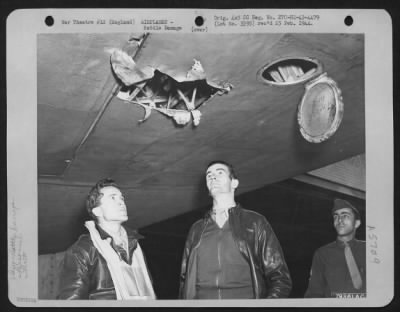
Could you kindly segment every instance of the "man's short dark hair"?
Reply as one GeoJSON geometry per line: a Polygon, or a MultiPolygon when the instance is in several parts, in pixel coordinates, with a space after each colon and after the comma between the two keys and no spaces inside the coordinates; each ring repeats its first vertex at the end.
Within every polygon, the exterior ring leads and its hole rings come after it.
{"type": "Polygon", "coordinates": [[[95,185],[90,191],[87,196],[86,203],[86,207],[88,212],[92,219],[96,220],[96,218],[92,211],[95,207],[99,206],[100,202],[100,198],[101,199],[103,195],[101,191],[104,187],[111,186],[118,188],[119,188],[115,181],[109,178],[105,178],[97,182],[95,185]]]}
{"type": "Polygon", "coordinates": [[[216,160],[211,162],[210,162],[206,168],[206,170],[210,167],[215,164],[220,164],[224,165],[228,168],[231,180],[232,179],[237,179],[237,176],[234,169],[233,165],[225,161],[220,160],[216,160]]]}

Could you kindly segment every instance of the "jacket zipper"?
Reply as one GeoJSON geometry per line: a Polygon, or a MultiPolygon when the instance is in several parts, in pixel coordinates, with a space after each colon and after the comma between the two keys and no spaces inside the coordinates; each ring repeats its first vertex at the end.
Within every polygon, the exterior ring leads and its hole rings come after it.
{"type": "MultiPolygon", "coordinates": [[[[217,253],[218,263],[218,273],[216,277],[216,285],[218,292],[218,299],[222,299],[221,294],[221,290],[219,286],[219,278],[221,271],[221,265],[220,248],[220,237],[219,238],[218,243],[217,249],[218,255],[217,253]]],[[[219,230],[219,235],[220,236],[221,232],[221,230],[219,230]]]]}

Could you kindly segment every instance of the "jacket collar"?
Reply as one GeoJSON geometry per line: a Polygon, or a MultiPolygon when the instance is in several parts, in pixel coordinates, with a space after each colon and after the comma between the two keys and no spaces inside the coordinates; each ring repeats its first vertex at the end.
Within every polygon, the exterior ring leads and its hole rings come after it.
{"type": "Polygon", "coordinates": [[[126,231],[128,239],[129,258],[127,257],[126,252],[123,248],[115,244],[114,240],[113,240],[111,235],[108,233],[96,223],[95,224],[96,228],[98,231],[102,240],[103,239],[111,238],[111,244],[112,248],[116,251],[120,258],[121,258],[130,265],[132,262],[132,255],[134,250],[136,249],[138,240],[144,238],[142,235],[137,232],[137,230],[133,230],[127,227],[123,227],[126,231]]]}
{"type": "MultiPolygon", "coordinates": [[[[240,204],[241,203],[236,203],[236,206],[232,207],[228,209],[228,214],[229,216],[233,215],[237,215],[242,208],[240,204]]],[[[206,220],[212,217],[212,214],[213,212],[211,207],[205,214],[204,217],[206,220]]]]}
{"type": "MultiPolygon", "coordinates": [[[[123,226],[123,227],[126,231],[128,239],[128,241],[130,241],[134,239],[141,239],[145,237],[143,236],[136,231],[138,230],[133,230],[127,227],[123,226]]],[[[107,232],[96,222],[95,225],[100,235],[101,239],[112,238],[112,236],[107,232]]]]}

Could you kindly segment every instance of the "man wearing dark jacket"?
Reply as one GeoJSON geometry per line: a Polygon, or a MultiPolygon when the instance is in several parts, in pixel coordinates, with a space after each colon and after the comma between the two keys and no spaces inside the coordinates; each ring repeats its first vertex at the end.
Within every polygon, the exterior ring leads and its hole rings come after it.
{"type": "Polygon", "coordinates": [[[290,275],[278,240],[265,217],[255,212],[243,209],[240,204],[235,202],[234,193],[239,183],[232,166],[224,161],[213,161],[206,169],[206,184],[213,201],[212,210],[206,214],[204,218],[193,224],[189,232],[185,245],[181,269],[179,297],[183,299],[234,299],[257,298],[283,298],[288,297],[292,285],[290,275]]]}
{"type": "Polygon", "coordinates": [[[135,231],[121,225],[124,222],[128,220],[126,204],[123,196],[116,183],[110,179],[99,180],[91,190],[86,201],[86,205],[89,215],[95,220],[84,223],[90,233],[80,236],[77,242],[66,251],[61,276],[59,299],[98,299],[102,300],[109,299],[127,300],[136,299],[154,299],[155,297],[152,285],[138,240],[141,236],[135,231]]]}

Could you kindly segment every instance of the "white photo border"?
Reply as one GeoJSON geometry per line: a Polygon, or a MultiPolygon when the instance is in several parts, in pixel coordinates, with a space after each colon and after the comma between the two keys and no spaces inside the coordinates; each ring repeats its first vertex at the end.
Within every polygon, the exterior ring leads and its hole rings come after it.
{"type": "Polygon", "coordinates": [[[30,306],[39,307],[61,306],[66,307],[119,306],[145,307],[149,306],[198,307],[218,306],[253,307],[311,307],[380,307],[389,304],[394,295],[394,249],[393,208],[394,189],[393,182],[393,120],[392,25],[390,16],[385,10],[351,9],[238,9],[223,10],[201,9],[26,9],[13,11],[7,18],[7,123],[8,251],[8,276],[9,300],[18,307],[30,306]],[[195,33],[193,20],[198,16],[203,16],[205,23],[202,28],[208,33],[246,33],[250,32],[265,33],[357,33],[365,35],[365,107],[366,153],[366,230],[367,252],[367,297],[356,299],[329,299],[231,300],[218,301],[208,300],[167,300],[122,302],[118,301],[69,301],[41,300],[37,298],[38,279],[37,202],[37,111],[36,106],[37,88],[36,59],[38,34],[55,33],[84,33],[143,32],[143,24],[105,24],[100,25],[62,24],[61,20],[116,20],[167,19],[182,27],[181,33],[195,33]],[[215,16],[230,16],[235,14],[262,14],[319,15],[313,26],[306,27],[292,26],[217,27],[213,21],[215,16]],[[351,16],[355,22],[350,28],[342,22],[346,16],[351,16]],[[55,23],[51,28],[44,23],[47,16],[53,16],[55,23]],[[20,262],[16,266],[12,258],[17,253],[20,262]],[[22,85],[25,92],[19,91],[22,85]]]}

